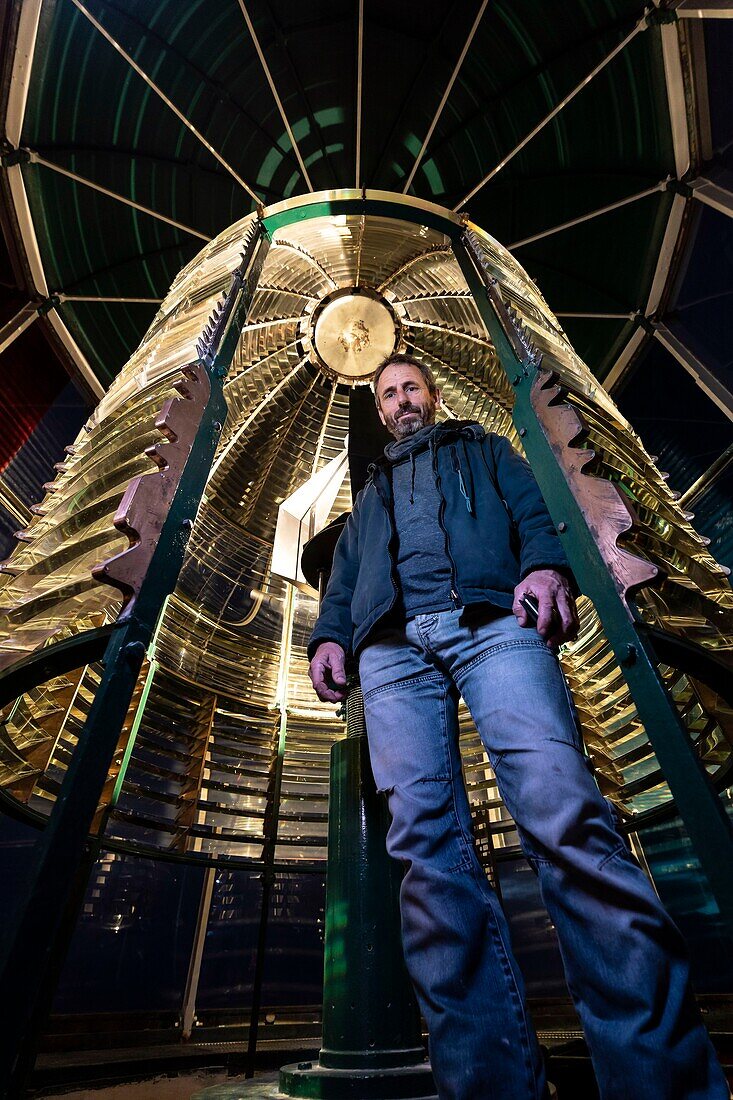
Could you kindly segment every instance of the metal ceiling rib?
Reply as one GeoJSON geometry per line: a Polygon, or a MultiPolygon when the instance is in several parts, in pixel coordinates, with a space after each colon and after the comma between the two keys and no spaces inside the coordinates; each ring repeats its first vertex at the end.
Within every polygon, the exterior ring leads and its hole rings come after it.
{"type": "Polygon", "coordinates": [[[462,208],[528,144],[604,69],[636,36],[649,25],[646,16],[637,22],[634,27],[610,53],[589,72],[529,133],[482,178],[456,205],[453,209],[458,210],[462,208]]]}
{"type": "Polygon", "coordinates": [[[253,23],[250,17],[244,0],[238,0],[244,18],[266,78],[274,98],[302,172],[310,191],[314,189],[301,153],[270,70],[263,52],[253,23]]]}
{"type": "Polygon", "coordinates": [[[665,190],[669,181],[668,178],[655,185],[577,217],[539,232],[520,240],[515,241],[507,246],[511,251],[523,246],[545,238],[554,234],[583,223],[659,192],[665,190]]]}
{"type": "MultiPolygon", "coordinates": [[[[690,146],[685,91],[678,27],[674,22],[660,27],[664,65],[665,82],[674,153],[676,179],[680,180],[688,170],[690,163],[690,146]]],[[[676,194],[672,203],[664,235],[661,241],[649,294],[644,307],[640,309],[640,318],[647,319],[655,313],[661,302],[668,283],[670,268],[679,244],[684,223],[685,199],[676,194]]],[[[634,331],[605,378],[606,388],[612,393],[626,375],[647,339],[647,328],[641,323],[634,331]]]]}
{"type": "MultiPolygon", "coordinates": [[[[8,101],[6,120],[6,138],[15,149],[19,147],[33,65],[42,0],[26,0],[21,9],[8,101]]],[[[8,165],[7,176],[23,245],[34,289],[44,298],[48,298],[48,288],[20,165],[8,165]]],[[[70,355],[84,383],[98,399],[105,392],[88,361],[61,318],[52,309],[47,314],[48,320],[70,355]]]]}
{"type": "Polygon", "coordinates": [[[138,75],[176,116],[179,120],[198,140],[204,147],[249,195],[258,205],[262,199],[204,136],[184,113],[175,104],[106,29],[79,0],[70,0],[74,5],[138,75]]]}
{"type": "Polygon", "coordinates": [[[209,241],[211,237],[187,225],[169,217],[119,193],[103,186],[77,173],[64,168],[31,149],[26,151],[29,153],[31,163],[38,164],[121,203],[192,235],[203,241],[209,241]]]}
{"type": "Polygon", "coordinates": [[[410,172],[402,190],[405,195],[410,188],[436,126],[445,106],[454,84],[477,30],[487,6],[489,0],[483,0],[480,6],[444,92],[410,172]]]}
{"type": "Polygon", "coordinates": [[[355,144],[356,148],[355,171],[355,181],[354,186],[358,188],[361,186],[361,140],[362,118],[363,72],[364,11],[364,0],[358,0],[358,27],[357,50],[357,87],[355,121],[355,144]]]}

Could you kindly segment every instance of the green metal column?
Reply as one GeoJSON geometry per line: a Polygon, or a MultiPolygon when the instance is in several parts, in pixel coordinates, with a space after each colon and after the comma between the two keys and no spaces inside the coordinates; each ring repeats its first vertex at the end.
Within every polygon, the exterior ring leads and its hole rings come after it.
{"type": "MultiPolygon", "coordinates": [[[[469,230],[453,239],[454,251],[502,365],[515,391],[514,422],[582,592],[592,600],[631,692],[636,708],[724,919],[733,930],[733,826],[708,777],[658,671],[652,646],[645,636],[633,604],[623,599],[600,549],[599,533],[592,531],[568,481],[567,476],[537,414],[536,402],[542,381],[539,358],[524,329],[503,303],[497,284],[484,263],[479,244],[469,230]]],[[[597,479],[581,473],[590,482],[597,479]]]]}
{"type": "Polygon", "coordinates": [[[390,818],[386,801],[376,790],[369,758],[361,688],[353,683],[346,699],[347,737],[335,743],[331,751],[322,1046],[318,1063],[284,1067],[280,1072],[280,1091],[288,1096],[334,1098],[357,1096],[363,1100],[433,1096],[435,1091],[421,1036],[420,1015],[403,958],[400,932],[399,895],[403,869],[386,853],[385,840],[390,818]]]}
{"type": "MultiPolygon", "coordinates": [[[[15,1099],[23,1094],[25,1078],[32,1067],[37,1034],[50,1001],[49,976],[59,971],[74,921],[71,904],[83,896],[78,879],[85,862],[89,832],[138,677],[165,600],[175,585],[226,416],[223,385],[270,241],[259,221],[253,230],[229,292],[198,347],[199,357],[194,373],[205,382],[208,394],[170,502],[166,503],[153,474],[143,476],[146,506],[158,509],[152,519],[163,523],[156,538],[140,542],[126,553],[133,555],[140,548],[150,558],[143,576],[136,578],[134,596],[118,620],[103,657],[103,676],[49,820],[35,847],[27,878],[4,943],[0,971],[0,996],[7,1011],[0,1042],[0,1096],[15,1099]]],[[[136,566],[124,568],[116,574],[131,577],[136,566]]]]}

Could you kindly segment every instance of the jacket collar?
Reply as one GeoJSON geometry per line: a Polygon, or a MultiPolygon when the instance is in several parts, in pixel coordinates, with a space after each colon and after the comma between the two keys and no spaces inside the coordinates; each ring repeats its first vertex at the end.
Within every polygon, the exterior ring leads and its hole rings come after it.
{"type": "MultiPolygon", "coordinates": [[[[476,422],[468,420],[449,419],[435,424],[435,429],[430,438],[430,446],[432,450],[452,440],[459,438],[482,441],[486,435],[484,428],[476,422]]],[[[373,478],[377,470],[383,470],[391,466],[391,461],[382,453],[368,468],[367,472],[369,477],[373,478]]]]}

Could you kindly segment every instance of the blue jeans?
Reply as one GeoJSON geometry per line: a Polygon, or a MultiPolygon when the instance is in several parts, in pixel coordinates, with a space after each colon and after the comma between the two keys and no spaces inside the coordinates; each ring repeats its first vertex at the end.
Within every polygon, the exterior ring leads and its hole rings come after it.
{"type": "Polygon", "coordinates": [[[522,978],[512,954],[506,919],[475,853],[458,748],[457,708],[460,692],[470,710],[497,777],[500,793],[518,828],[523,850],[538,876],[543,900],[557,931],[568,984],[583,1025],[603,1100],[728,1100],[729,1091],[690,992],[684,941],[616,830],[612,812],[600,794],[582,752],[572,704],[558,662],[533,628],[520,628],[513,615],[491,608],[418,615],[403,628],[382,632],[360,655],[360,671],[372,765],[377,787],[387,793],[392,819],[387,841],[389,853],[406,864],[401,896],[404,955],[429,1030],[431,1060],[440,1100],[545,1100],[547,1087],[536,1037],[527,1013],[522,978]]]}

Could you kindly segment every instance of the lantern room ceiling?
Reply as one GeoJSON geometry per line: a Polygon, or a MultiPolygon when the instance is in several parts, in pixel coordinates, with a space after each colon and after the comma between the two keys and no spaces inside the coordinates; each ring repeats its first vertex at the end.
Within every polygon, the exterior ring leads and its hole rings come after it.
{"type": "Polygon", "coordinates": [[[647,312],[651,293],[660,300],[682,225],[672,223],[673,185],[701,156],[691,77],[683,73],[702,28],[692,19],[670,24],[660,11],[646,19],[639,0],[569,1],[561,8],[537,2],[326,2],[297,5],[280,0],[162,0],[154,6],[142,0],[28,0],[15,11],[6,77],[6,133],[18,181],[6,180],[17,239],[37,295],[61,296],[52,317],[70,335],[66,346],[99,397],[136,346],[175,276],[208,239],[257,206],[315,190],[360,186],[403,192],[463,210],[515,252],[561,320],[575,348],[601,379],[607,375],[637,328],[633,315],[647,312]]]}

